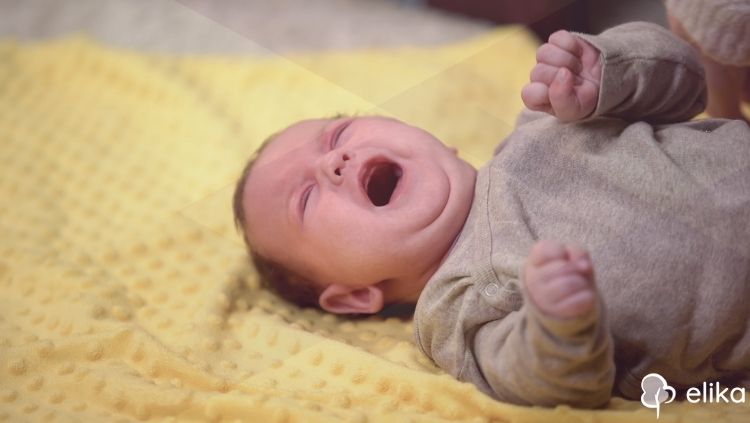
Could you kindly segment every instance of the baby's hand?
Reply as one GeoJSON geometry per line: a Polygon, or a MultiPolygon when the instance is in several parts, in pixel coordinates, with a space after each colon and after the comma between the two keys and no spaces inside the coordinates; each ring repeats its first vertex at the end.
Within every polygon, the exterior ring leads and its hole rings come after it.
{"type": "Polygon", "coordinates": [[[589,255],[585,250],[578,246],[564,245],[551,241],[542,240],[536,243],[526,261],[524,272],[524,282],[533,303],[547,315],[558,318],[573,318],[580,317],[591,311],[595,304],[596,298],[596,289],[594,285],[593,269],[589,255]]]}
{"type": "Polygon", "coordinates": [[[548,42],[537,49],[537,65],[531,70],[530,81],[522,90],[522,98],[526,106],[532,110],[541,111],[554,115],[562,121],[575,121],[589,116],[595,109],[598,99],[602,67],[600,61],[600,51],[584,40],[563,29],[552,34],[548,42]]]}

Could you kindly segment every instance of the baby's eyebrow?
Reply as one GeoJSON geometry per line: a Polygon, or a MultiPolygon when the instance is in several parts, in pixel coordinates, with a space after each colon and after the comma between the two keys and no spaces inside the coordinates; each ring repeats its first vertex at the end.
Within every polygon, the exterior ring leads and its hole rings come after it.
{"type": "MultiPolygon", "coordinates": [[[[327,137],[325,136],[327,132],[330,128],[329,128],[333,122],[340,117],[333,117],[328,120],[321,128],[315,136],[312,143],[321,144],[325,149],[326,145],[327,137]]],[[[341,114],[336,116],[342,116],[341,114]]]]}

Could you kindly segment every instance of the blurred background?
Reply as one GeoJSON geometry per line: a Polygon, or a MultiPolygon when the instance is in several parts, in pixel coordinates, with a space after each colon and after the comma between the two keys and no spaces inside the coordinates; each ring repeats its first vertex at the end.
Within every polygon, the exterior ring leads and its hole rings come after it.
{"type": "Polygon", "coordinates": [[[498,24],[519,23],[527,25],[541,38],[560,28],[596,33],[620,22],[642,20],[666,24],[661,0],[329,0],[13,0],[0,0],[0,37],[14,37],[26,40],[38,40],[83,32],[104,43],[147,51],[182,53],[256,54],[411,45],[424,46],[462,40],[479,34],[498,24]]]}

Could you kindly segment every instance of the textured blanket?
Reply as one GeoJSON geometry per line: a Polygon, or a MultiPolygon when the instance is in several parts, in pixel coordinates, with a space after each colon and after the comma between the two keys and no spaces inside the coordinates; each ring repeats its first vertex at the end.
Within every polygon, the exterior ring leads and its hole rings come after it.
{"type": "MultiPolygon", "coordinates": [[[[150,55],[104,47],[82,36],[27,45],[11,40],[0,41],[0,421],[310,421],[459,421],[654,422],[656,413],[638,403],[614,399],[605,411],[527,408],[498,403],[471,386],[448,377],[414,347],[410,320],[388,317],[349,320],[289,306],[262,289],[246,259],[243,245],[232,224],[231,196],[235,179],[249,154],[268,135],[297,119],[345,113],[389,114],[432,131],[477,166],[487,160],[496,144],[509,133],[521,105],[519,93],[534,62],[535,41],[521,28],[507,27],[468,42],[444,47],[342,52],[290,57],[248,58],[150,55]]],[[[663,405],[660,421],[746,421],[750,406],[675,404],[663,405]]]]}

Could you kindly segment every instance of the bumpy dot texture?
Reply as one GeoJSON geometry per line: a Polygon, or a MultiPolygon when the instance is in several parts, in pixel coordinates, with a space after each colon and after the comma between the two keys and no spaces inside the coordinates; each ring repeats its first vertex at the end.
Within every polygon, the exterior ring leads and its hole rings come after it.
{"type": "MultiPolygon", "coordinates": [[[[509,133],[521,105],[518,94],[534,61],[535,43],[521,28],[506,28],[464,43],[440,48],[379,50],[279,58],[179,57],[149,55],[104,47],[82,37],[31,44],[0,40],[0,422],[243,421],[253,422],[542,421],[653,421],[655,415],[638,404],[614,399],[609,409],[595,412],[518,407],[497,402],[443,373],[413,345],[411,321],[390,317],[348,320],[290,306],[260,288],[233,227],[230,203],[234,182],[247,158],[265,137],[297,119],[341,113],[386,113],[424,127],[460,149],[476,165],[487,159],[497,142],[509,133]]],[[[748,407],[670,404],[661,410],[662,421],[742,421],[748,407]]]]}

